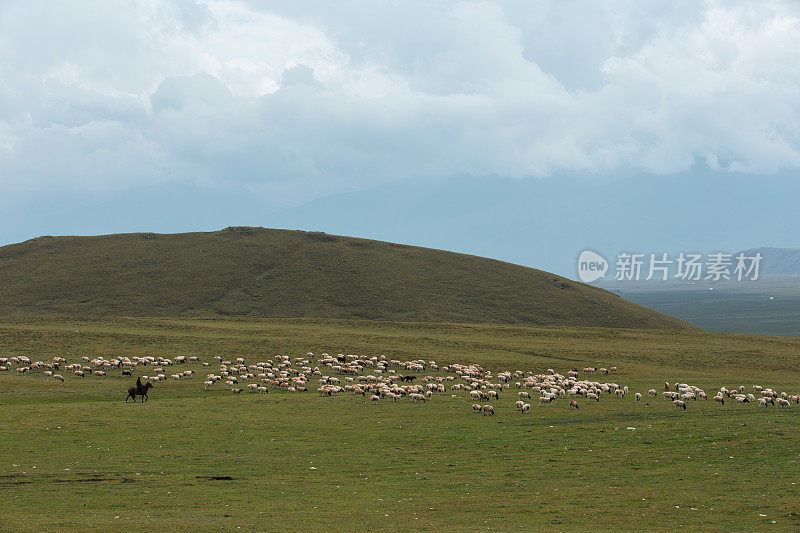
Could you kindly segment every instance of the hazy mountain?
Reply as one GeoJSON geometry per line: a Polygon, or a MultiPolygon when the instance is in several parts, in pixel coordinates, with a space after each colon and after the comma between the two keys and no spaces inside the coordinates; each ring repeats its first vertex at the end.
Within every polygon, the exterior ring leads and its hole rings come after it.
{"type": "Polygon", "coordinates": [[[800,249],[760,247],[743,251],[748,256],[755,256],[756,253],[760,253],[763,258],[760,267],[760,275],[767,277],[782,276],[800,276],[800,249]]]}
{"type": "Polygon", "coordinates": [[[403,181],[368,190],[326,197],[264,217],[265,224],[278,227],[317,230],[453,250],[480,255],[553,271],[575,279],[577,254],[588,248],[601,252],[610,262],[621,251],[668,253],[723,251],[729,253],[758,246],[800,246],[800,212],[795,205],[800,193],[800,179],[790,175],[760,177],[695,171],[675,176],[611,178],[603,175],[594,178],[554,177],[543,179],[514,180],[501,178],[458,178],[403,181]],[[711,208],[723,204],[727,209],[711,208]]]}

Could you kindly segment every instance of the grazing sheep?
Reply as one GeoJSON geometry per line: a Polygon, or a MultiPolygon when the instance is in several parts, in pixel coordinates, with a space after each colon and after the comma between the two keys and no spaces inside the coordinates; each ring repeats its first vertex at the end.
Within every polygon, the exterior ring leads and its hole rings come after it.
{"type": "Polygon", "coordinates": [[[373,395],[369,398],[372,403],[376,403],[379,402],[380,398],[381,397],[377,395],[373,395]]]}
{"type": "Polygon", "coordinates": [[[530,409],[530,404],[524,403],[521,409],[521,410],[523,413],[527,413],[530,409]]]}
{"type": "Polygon", "coordinates": [[[488,405],[483,405],[482,410],[484,415],[494,415],[494,410],[493,406],[486,404],[488,405]]]}
{"type": "Polygon", "coordinates": [[[657,392],[655,389],[651,389],[648,391],[648,395],[652,397],[653,397],[657,396],[657,392]]]}
{"type": "Polygon", "coordinates": [[[635,395],[636,402],[641,402],[642,396],[642,394],[637,392],[635,395]]]}
{"type": "Polygon", "coordinates": [[[586,398],[589,400],[594,400],[598,402],[599,402],[599,396],[596,394],[591,392],[586,394],[586,398]]]}
{"type": "Polygon", "coordinates": [[[579,409],[579,405],[576,401],[572,400],[569,403],[569,407],[572,408],[579,409]]]}
{"type": "Polygon", "coordinates": [[[517,410],[521,410],[524,404],[524,402],[520,400],[515,403],[515,405],[517,410]]]}
{"type": "Polygon", "coordinates": [[[472,404],[472,407],[475,412],[480,412],[482,411],[482,407],[480,404],[474,403],[476,404],[472,404]]]}
{"type": "Polygon", "coordinates": [[[686,404],[684,401],[680,400],[676,400],[672,403],[674,403],[674,408],[677,409],[681,409],[685,411],[687,409],[686,404]]]}
{"type": "Polygon", "coordinates": [[[724,396],[719,394],[715,396],[713,398],[715,402],[718,402],[724,405],[724,396]]]}
{"type": "Polygon", "coordinates": [[[787,400],[782,398],[778,398],[777,401],[777,406],[780,407],[791,408],[791,403],[787,400]]]}
{"type": "Polygon", "coordinates": [[[242,389],[234,388],[232,388],[231,391],[234,394],[240,394],[242,391],[242,389]]]}

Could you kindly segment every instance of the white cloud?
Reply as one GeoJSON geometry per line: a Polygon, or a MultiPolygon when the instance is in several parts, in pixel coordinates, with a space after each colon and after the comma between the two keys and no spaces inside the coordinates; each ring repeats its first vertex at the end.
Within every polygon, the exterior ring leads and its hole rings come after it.
{"type": "Polygon", "coordinates": [[[50,188],[117,188],[168,180],[239,183],[288,202],[408,176],[464,174],[495,174],[519,177],[564,172],[605,172],[624,168],[664,174],[684,170],[699,160],[722,170],[761,173],[800,168],[800,10],[792,2],[676,2],[665,8],[620,1],[589,5],[562,1],[406,1],[398,3],[344,2],[244,2],[225,0],[68,1],[9,0],[0,5],[0,185],[27,190],[50,188]]]}

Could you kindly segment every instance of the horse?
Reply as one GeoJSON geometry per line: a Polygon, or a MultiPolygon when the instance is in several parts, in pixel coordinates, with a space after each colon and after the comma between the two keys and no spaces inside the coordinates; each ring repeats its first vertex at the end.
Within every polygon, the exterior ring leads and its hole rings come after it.
{"type": "Polygon", "coordinates": [[[153,387],[152,383],[148,382],[143,386],[141,390],[137,390],[136,386],[128,389],[128,395],[125,400],[127,404],[128,398],[132,398],[135,403],[136,401],[135,397],[138,395],[142,397],[142,402],[147,401],[148,397],[148,390],[153,387]]]}

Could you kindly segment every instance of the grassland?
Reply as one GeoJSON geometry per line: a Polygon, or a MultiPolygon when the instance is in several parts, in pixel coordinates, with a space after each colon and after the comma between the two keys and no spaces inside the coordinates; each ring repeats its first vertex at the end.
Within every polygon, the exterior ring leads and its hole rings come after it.
{"type": "MultiPolygon", "coordinates": [[[[476,416],[465,396],[438,395],[427,406],[405,402],[372,405],[355,395],[321,398],[314,394],[231,395],[223,389],[202,391],[203,367],[184,365],[200,374],[189,380],[158,384],[145,404],[124,403],[124,390],[131,380],[117,375],[56,383],[41,376],[0,373],[0,530],[312,530],[665,530],[798,530],[800,519],[800,411],[693,401],[686,412],[676,412],[662,399],[604,398],[570,412],[565,401],[534,408],[528,416],[515,412],[511,393],[495,402],[495,417],[476,416]]],[[[33,358],[133,355],[197,355],[205,361],[216,355],[261,360],[275,354],[299,355],[322,351],[480,363],[492,370],[566,370],[587,365],[618,366],[620,373],[610,378],[639,392],[678,380],[713,389],[757,383],[793,393],[800,392],[799,339],[645,330],[397,323],[321,320],[106,318],[93,319],[4,318],[0,323],[0,354],[26,354],[33,358]]]]}
{"type": "Polygon", "coordinates": [[[84,237],[44,237],[0,248],[0,315],[41,315],[222,316],[295,317],[381,320],[684,329],[692,325],[622,299],[606,291],[542,271],[480,257],[390,243],[310,232],[252,228],[232,228],[215,232],[175,234],[133,234],[84,237]]]}

